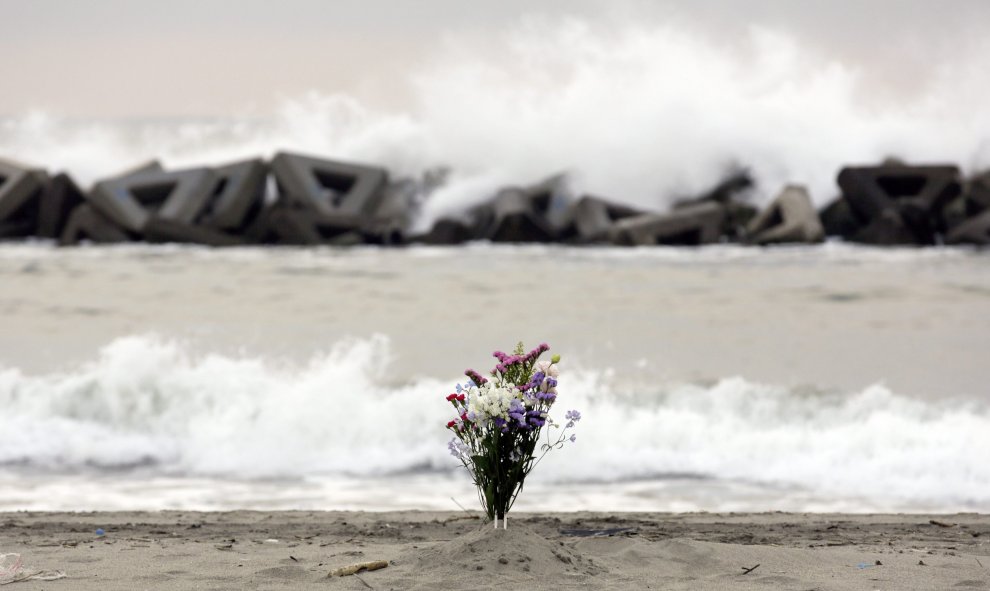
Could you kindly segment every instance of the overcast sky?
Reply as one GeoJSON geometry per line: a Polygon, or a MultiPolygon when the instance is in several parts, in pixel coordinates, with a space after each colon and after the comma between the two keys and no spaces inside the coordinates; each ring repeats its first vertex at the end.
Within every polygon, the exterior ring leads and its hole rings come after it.
{"type": "Polygon", "coordinates": [[[541,17],[544,24],[575,15],[596,26],[647,20],[677,24],[730,44],[758,25],[794,35],[815,52],[863,68],[889,92],[909,92],[914,78],[976,47],[990,24],[990,2],[982,0],[795,1],[779,0],[660,2],[569,0],[282,0],[275,2],[256,0],[1,0],[4,30],[0,39],[1,115],[20,115],[34,108],[71,117],[122,117],[266,114],[281,99],[310,91],[349,93],[371,103],[398,106],[409,97],[408,75],[466,43],[491,50],[490,59],[498,60],[498,42],[528,17],[541,17]]]}

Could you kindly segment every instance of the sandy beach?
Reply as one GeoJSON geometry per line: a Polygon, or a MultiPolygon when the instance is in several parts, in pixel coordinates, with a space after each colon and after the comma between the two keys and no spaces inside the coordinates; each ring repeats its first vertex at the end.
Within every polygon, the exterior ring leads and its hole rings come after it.
{"type": "Polygon", "coordinates": [[[708,514],[569,513],[512,515],[507,531],[493,531],[465,512],[224,512],[0,513],[0,551],[21,553],[25,571],[65,571],[66,578],[54,581],[22,581],[17,590],[259,589],[556,589],[770,589],[831,590],[990,589],[990,515],[708,514]],[[389,562],[385,569],[339,578],[328,578],[330,570],[375,559],[389,562]]]}

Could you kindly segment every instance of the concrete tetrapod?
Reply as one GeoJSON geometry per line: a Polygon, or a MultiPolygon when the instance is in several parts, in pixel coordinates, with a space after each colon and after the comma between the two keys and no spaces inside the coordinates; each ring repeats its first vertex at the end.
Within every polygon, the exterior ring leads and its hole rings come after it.
{"type": "Polygon", "coordinates": [[[503,189],[492,203],[492,222],[487,231],[485,237],[494,242],[510,242],[514,243],[529,242],[553,242],[556,237],[556,232],[547,220],[537,211],[534,201],[528,197],[524,191],[519,189],[503,189]]]}
{"type": "Polygon", "coordinates": [[[130,241],[133,237],[100,213],[91,204],[83,204],[74,208],[67,221],[60,238],[60,245],[66,246],[78,244],[83,241],[88,241],[96,243],[116,243],[130,241]]]}
{"type": "Polygon", "coordinates": [[[748,170],[740,169],[730,173],[714,186],[696,197],[680,200],[674,203],[673,208],[675,210],[704,203],[714,202],[723,206],[725,214],[721,231],[721,235],[730,239],[738,239],[744,235],[746,226],[758,213],[758,209],[754,206],[741,200],[739,196],[743,194],[753,186],[754,182],[748,170]]]}
{"type": "Polygon", "coordinates": [[[788,184],[767,208],[751,221],[747,228],[748,242],[762,245],[776,243],[816,243],[824,240],[824,229],[806,189],[802,186],[788,184]]]}
{"type": "Polygon", "coordinates": [[[698,245],[714,243],[720,240],[725,216],[724,207],[714,201],[709,201],[679,208],[665,214],[645,214],[620,220],[614,224],[609,233],[610,240],[616,244],[635,246],[658,245],[698,245]]]}
{"type": "Polygon", "coordinates": [[[474,215],[480,228],[484,228],[481,236],[495,242],[552,242],[561,239],[570,224],[571,211],[564,176],[558,175],[527,187],[505,187],[484,207],[475,208],[474,215]]]}
{"type": "Polygon", "coordinates": [[[268,174],[268,165],[260,159],[251,159],[213,168],[217,183],[211,194],[207,205],[196,222],[201,225],[228,232],[239,233],[259,215],[264,205],[268,174]]]}
{"type": "Polygon", "coordinates": [[[936,231],[945,224],[940,220],[942,209],[961,193],[958,167],[952,166],[909,166],[898,164],[888,164],[879,166],[843,168],[837,177],[837,181],[850,208],[863,225],[852,239],[873,244],[934,244],[936,231]]]}
{"type": "Polygon", "coordinates": [[[346,163],[287,153],[278,153],[271,162],[271,169],[276,179],[281,203],[291,208],[299,208],[330,216],[340,214],[357,217],[375,215],[382,200],[384,189],[388,179],[386,171],[382,168],[346,163]]]}
{"type": "Polygon", "coordinates": [[[945,240],[949,244],[974,244],[984,246],[990,245],[990,208],[981,214],[962,223],[957,226],[948,233],[945,240]]]}
{"type": "Polygon", "coordinates": [[[270,222],[283,243],[303,245],[315,245],[328,244],[342,246],[361,244],[364,240],[361,231],[363,221],[362,217],[342,214],[334,215],[321,215],[316,213],[298,209],[278,208],[274,212],[270,222]]]}
{"type": "Polygon", "coordinates": [[[244,239],[238,235],[222,232],[206,226],[187,224],[156,216],[152,216],[144,226],[144,237],[148,242],[159,243],[181,243],[198,244],[210,246],[232,246],[244,244],[244,239]]]}
{"type": "Polygon", "coordinates": [[[990,209],[990,171],[987,171],[973,177],[966,183],[966,196],[983,209],[990,209]]]}
{"type": "Polygon", "coordinates": [[[73,210],[85,202],[85,196],[73,179],[67,173],[59,173],[53,177],[41,195],[39,216],[37,232],[38,236],[49,238],[59,238],[63,231],[73,210]]]}
{"type": "Polygon", "coordinates": [[[609,232],[613,225],[620,220],[640,215],[644,212],[635,208],[612,202],[593,196],[584,196],[572,205],[571,221],[575,241],[585,243],[604,242],[608,240],[609,232]]]}
{"type": "Polygon", "coordinates": [[[438,219],[433,223],[430,230],[426,233],[413,238],[412,242],[434,245],[451,245],[460,244],[478,238],[471,221],[463,217],[446,216],[438,219]]]}
{"type": "Polygon", "coordinates": [[[36,234],[39,220],[41,196],[48,181],[47,174],[43,171],[10,161],[0,160],[0,238],[25,237],[36,234]]]}
{"type": "Polygon", "coordinates": [[[823,226],[826,236],[835,236],[850,240],[859,232],[863,225],[859,219],[852,211],[847,201],[840,196],[828,204],[819,211],[819,218],[823,226]]]}
{"type": "Polygon", "coordinates": [[[951,234],[959,226],[980,215],[985,211],[990,210],[990,172],[985,172],[969,179],[965,182],[962,194],[943,208],[941,217],[944,225],[940,230],[946,235],[951,234]]]}
{"type": "Polygon", "coordinates": [[[216,175],[208,168],[195,168],[183,170],[154,172],[141,172],[96,183],[88,196],[88,200],[98,211],[123,228],[136,234],[143,235],[150,220],[155,217],[179,224],[191,225],[204,209],[216,186],[216,175]]]}

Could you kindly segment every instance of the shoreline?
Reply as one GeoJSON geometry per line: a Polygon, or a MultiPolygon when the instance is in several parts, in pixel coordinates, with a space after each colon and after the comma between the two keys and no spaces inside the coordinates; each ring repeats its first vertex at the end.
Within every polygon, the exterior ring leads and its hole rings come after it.
{"type": "Polygon", "coordinates": [[[165,511],[64,513],[34,512],[0,512],[0,553],[19,552],[27,569],[65,571],[66,580],[21,582],[18,589],[267,589],[271,588],[398,589],[461,589],[524,586],[528,588],[691,589],[849,589],[990,588],[990,515],[730,513],[511,513],[509,530],[494,532],[481,524],[476,513],[419,511],[377,512],[242,511],[213,513],[165,511]],[[326,578],[332,569],[374,559],[389,561],[388,568],[354,577],[326,578]]]}

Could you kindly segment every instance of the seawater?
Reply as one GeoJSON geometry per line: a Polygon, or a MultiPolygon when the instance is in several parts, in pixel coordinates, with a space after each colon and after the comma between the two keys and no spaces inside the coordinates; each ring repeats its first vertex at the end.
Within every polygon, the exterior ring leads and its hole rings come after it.
{"type": "Polygon", "coordinates": [[[551,454],[533,475],[518,509],[990,511],[990,393],[985,386],[985,353],[990,340],[990,258],[967,249],[873,249],[836,244],[796,248],[637,249],[473,246],[448,249],[214,249],[168,246],[58,248],[40,243],[0,246],[0,409],[0,509],[455,508],[475,503],[469,481],[446,450],[448,407],[443,400],[469,366],[487,370],[493,348],[511,348],[517,339],[546,340],[564,357],[558,415],[571,408],[583,411],[577,442],[551,454]]]}

